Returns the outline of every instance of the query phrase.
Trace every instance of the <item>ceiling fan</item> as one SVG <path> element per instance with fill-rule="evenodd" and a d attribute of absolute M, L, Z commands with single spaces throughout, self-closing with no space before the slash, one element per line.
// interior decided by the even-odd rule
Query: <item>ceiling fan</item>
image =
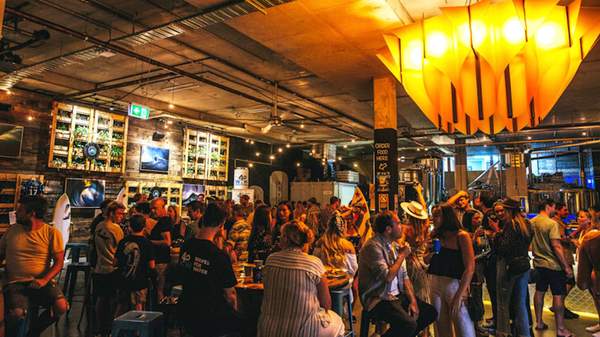
<path fill-rule="evenodd" d="M 238 119 L 238 121 L 257 122 L 268 122 L 265 126 L 260 128 L 260 133 L 266 134 L 271 131 L 272 127 L 286 127 L 298 131 L 305 131 L 302 130 L 304 122 L 300 120 L 296 119 L 293 121 L 285 121 L 279 113 L 278 94 L 278 84 L 276 81 L 275 88 L 273 98 L 273 105 L 270 110 L 270 114 L 268 119 Z M 295 124 L 300 124 L 300 128 L 293 125 Z"/>

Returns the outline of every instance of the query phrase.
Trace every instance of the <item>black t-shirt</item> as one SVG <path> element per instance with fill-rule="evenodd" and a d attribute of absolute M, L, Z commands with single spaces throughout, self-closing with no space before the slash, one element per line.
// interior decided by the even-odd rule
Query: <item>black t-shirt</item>
<path fill-rule="evenodd" d="M 148 267 L 149 262 L 154 259 L 154 251 L 152 243 L 143 236 L 139 236 L 127 235 L 118 245 L 115 257 L 117 261 L 118 273 L 121 283 L 121 288 L 129 290 L 140 290 L 148 287 L 148 282 L 150 275 L 150 271 Z"/>
<path fill-rule="evenodd" d="M 185 328 L 194 329 L 200 319 L 204 322 L 221 321 L 234 315 L 234 310 L 225 299 L 223 289 L 235 287 L 237 281 L 229 257 L 211 241 L 192 238 L 184 243 L 182 247 L 179 261 L 182 271 L 183 291 L 179 302 L 182 310 L 184 322 L 189 322 Z"/>
<path fill-rule="evenodd" d="M 173 225 L 172 224 L 172 220 L 168 217 L 160 217 L 157 221 L 150 234 L 149 239 L 152 240 L 163 241 L 162 233 L 166 232 L 171 233 Z M 155 256 L 156 258 L 156 263 L 170 263 L 170 247 L 166 245 L 154 245 Z"/>

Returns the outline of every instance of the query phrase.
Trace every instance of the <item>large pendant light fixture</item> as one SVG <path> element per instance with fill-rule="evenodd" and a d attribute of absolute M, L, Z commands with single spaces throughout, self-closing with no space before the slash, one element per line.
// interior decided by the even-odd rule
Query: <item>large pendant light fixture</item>
<path fill-rule="evenodd" d="M 442 130 L 452 133 L 457 131 L 466 134 L 473 134 L 480 131 L 486 134 L 494 134 L 506 129 L 513 132 L 523 128 L 537 126 L 549 112 L 572 79 L 582 61 L 593 46 L 600 32 L 600 9 L 581 8 L 581 0 L 562 6 L 551 0 L 529 0 L 499 1 L 487 0 L 469 6 L 441 8 L 442 14 L 404 27 L 390 34 L 383 35 L 388 48 L 377 56 L 403 85 L 406 91 L 432 123 Z"/>

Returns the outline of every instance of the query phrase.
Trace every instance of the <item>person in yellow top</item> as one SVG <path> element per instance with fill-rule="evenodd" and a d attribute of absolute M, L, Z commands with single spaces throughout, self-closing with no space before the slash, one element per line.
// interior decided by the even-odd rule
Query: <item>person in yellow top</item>
<path fill-rule="evenodd" d="M 235 221 L 231 229 L 228 234 L 228 239 L 232 244 L 237 256 L 240 261 L 248 261 L 248 243 L 251 231 L 251 226 L 247 223 L 246 218 L 247 214 L 242 205 L 235 205 L 233 210 Z"/>
<path fill-rule="evenodd" d="M 0 241 L 0 260 L 6 260 L 6 272 L 7 284 L 4 289 L 4 294 L 8 308 L 7 335 L 12 336 L 17 335 L 15 330 L 25 318 L 30 305 L 50 306 L 53 310 L 45 310 L 40 316 L 31 320 L 32 324 L 28 336 L 38 336 L 68 310 L 69 305 L 63 294 L 58 287 L 54 279 L 63 267 L 64 259 L 64 253 L 62 237 L 59 231 L 45 223 L 43 219 L 47 209 L 47 202 L 42 196 L 28 196 L 21 199 L 17 209 L 17 223 L 10 228 Z"/>

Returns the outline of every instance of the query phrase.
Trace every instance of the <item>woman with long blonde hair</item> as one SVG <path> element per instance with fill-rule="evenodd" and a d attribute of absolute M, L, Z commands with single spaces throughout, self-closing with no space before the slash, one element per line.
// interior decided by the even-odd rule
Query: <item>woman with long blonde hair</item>
<path fill-rule="evenodd" d="M 329 268 L 340 269 L 344 270 L 353 278 L 358 266 L 357 262 L 356 253 L 353 244 L 345 238 L 346 226 L 345 222 L 339 214 L 333 216 L 328 223 L 328 226 L 325 232 L 315 245 L 314 255 L 320 258 L 324 265 Z M 348 284 L 353 284 L 352 281 Z"/>

